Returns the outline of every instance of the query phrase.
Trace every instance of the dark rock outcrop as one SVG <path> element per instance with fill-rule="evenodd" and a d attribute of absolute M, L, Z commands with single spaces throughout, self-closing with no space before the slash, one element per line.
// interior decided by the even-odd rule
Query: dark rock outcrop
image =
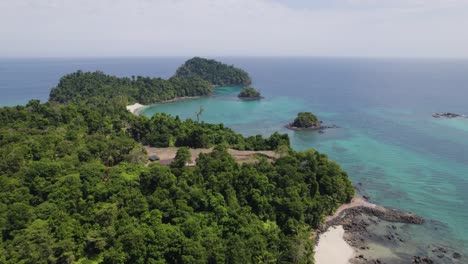
<path fill-rule="evenodd" d="M 452 118 L 463 117 L 467 117 L 464 115 L 453 113 L 448 112 L 446 113 L 435 113 L 431 115 L 435 118 Z"/>

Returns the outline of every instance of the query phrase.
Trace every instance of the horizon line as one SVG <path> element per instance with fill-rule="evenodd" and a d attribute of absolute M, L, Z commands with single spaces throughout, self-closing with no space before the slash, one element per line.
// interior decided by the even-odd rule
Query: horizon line
<path fill-rule="evenodd" d="M 377 56 L 355 55 L 91 55 L 79 56 L 75 55 L 65 56 L 35 56 L 37 55 L 29 56 L 4 56 L 0 55 L 0 60 L 5 59 L 142 59 L 165 58 L 191 58 L 195 57 L 210 58 L 280 58 L 310 58 L 333 59 L 406 59 L 411 60 L 418 59 L 425 60 L 423 59 L 434 60 L 468 60 L 468 56 L 456 56 L 458 57 L 450 56 Z"/>

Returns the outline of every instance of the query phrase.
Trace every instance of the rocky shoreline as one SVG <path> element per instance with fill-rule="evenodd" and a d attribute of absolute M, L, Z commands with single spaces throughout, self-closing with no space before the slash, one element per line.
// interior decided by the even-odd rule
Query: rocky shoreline
<path fill-rule="evenodd" d="M 251 101 L 264 99 L 264 97 L 262 96 L 259 96 L 255 97 L 238 97 L 240 100 L 245 101 Z"/>
<path fill-rule="evenodd" d="M 318 131 L 323 133 L 325 129 L 339 128 L 339 127 L 333 124 L 331 125 L 323 125 L 321 122 L 320 125 L 319 125 L 308 127 L 296 127 L 292 125 L 292 123 L 288 124 L 285 127 L 291 130 L 297 131 L 308 130 L 314 131 Z"/>
<path fill-rule="evenodd" d="M 426 223 L 423 218 L 415 214 L 398 210 L 387 208 L 370 203 L 366 198 L 355 197 L 350 204 L 346 204 L 339 208 L 335 214 L 326 218 L 324 223 L 317 229 L 315 235 L 317 238 L 314 243 L 317 245 L 320 239 L 320 235 L 324 233 L 332 226 L 342 226 L 345 231 L 343 238 L 355 251 L 354 257 L 348 262 L 353 264 L 374 263 L 463 263 L 464 256 L 457 252 L 455 252 L 440 246 L 434 245 L 430 248 L 425 248 L 417 252 L 396 250 L 395 249 L 404 249 L 412 245 L 411 237 L 407 231 L 410 225 L 420 225 Z"/>

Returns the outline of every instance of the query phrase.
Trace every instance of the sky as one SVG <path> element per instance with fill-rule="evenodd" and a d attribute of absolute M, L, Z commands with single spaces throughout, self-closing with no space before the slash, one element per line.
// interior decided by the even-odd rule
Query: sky
<path fill-rule="evenodd" d="M 314 56 L 401 57 L 445 57 L 468 58 L 468 0 L 0 0 L 0 57 L 66 57 L 149 56 Z"/>

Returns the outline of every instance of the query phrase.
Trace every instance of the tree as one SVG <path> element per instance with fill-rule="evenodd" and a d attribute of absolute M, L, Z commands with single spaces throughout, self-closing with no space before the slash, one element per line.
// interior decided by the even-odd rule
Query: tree
<path fill-rule="evenodd" d="M 200 106 L 199 111 L 195 112 L 196 118 L 197 118 L 197 122 L 199 122 L 199 119 L 201 115 L 204 111 L 204 107 L 202 106 Z"/>
<path fill-rule="evenodd" d="M 53 237 L 47 221 L 38 219 L 31 223 L 27 228 L 23 230 L 17 235 L 15 237 L 13 241 L 14 251 L 12 259 L 15 260 L 11 263 L 37 263 L 41 264 L 54 263 L 56 260 L 54 256 L 54 247 L 55 241 Z"/>
<path fill-rule="evenodd" d="M 174 160 L 171 164 L 171 167 L 176 168 L 183 168 L 187 163 L 191 162 L 191 154 L 189 149 L 185 147 L 182 147 L 177 150 L 176 156 Z"/>

